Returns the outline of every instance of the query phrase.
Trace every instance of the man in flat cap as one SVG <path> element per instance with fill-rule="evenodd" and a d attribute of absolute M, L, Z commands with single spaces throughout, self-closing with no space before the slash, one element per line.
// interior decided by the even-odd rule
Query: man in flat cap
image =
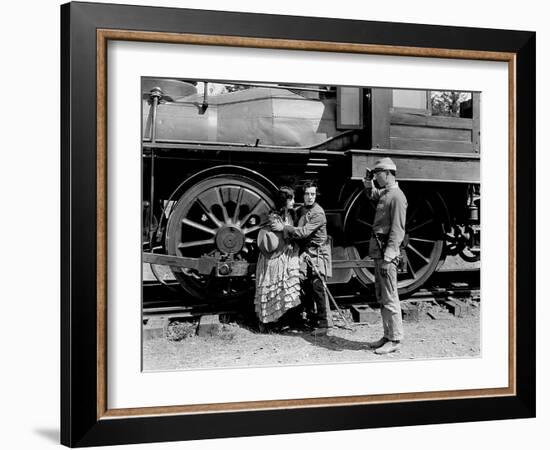
<path fill-rule="evenodd" d="M 376 162 L 373 170 L 369 171 L 364 180 L 366 195 L 377 203 L 372 232 L 369 244 L 369 256 L 373 258 L 375 263 L 375 289 L 377 301 L 380 303 L 384 334 L 378 341 L 369 343 L 370 348 L 375 349 L 375 354 L 386 354 L 400 350 L 402 340 L 404 336 L 400 303 L 397 286 L 397 269 L 400 259 L 400 246 L 404 238 L 407 203 L 406 197 L 399 187 L 396 181 L 396 166 L 390 158 L 382 158 Z M 375 187 L 374 180 L 379 187 Z"/>

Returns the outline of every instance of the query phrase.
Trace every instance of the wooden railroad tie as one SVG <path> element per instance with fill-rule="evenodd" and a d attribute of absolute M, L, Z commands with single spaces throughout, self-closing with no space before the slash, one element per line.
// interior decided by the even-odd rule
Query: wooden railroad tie
<path fill-rule="evenodd" d="M 350 306 L 351 315 L 355 323 L 364 324 L 378 324 L 381 320 L 381 315 L 379 309 L 374 308 L 369 305 L 362 304 L 362 305 L 355 304 Z M 401 302 L 401 308 L 403 321 L 410 322 L 418 322 L 420 317 L 419 308 L 417 304 L 406 302 Z"/>
<path fill-rule="evenodd" d="M 197 333 L 200 336 L 206 337 L 209 336 L 215 336 L 220 334 L 221 326 L 222 326 L 219 319 L 219 315 L 215 314 L 210 315 L 203 315 L 201 316 Z"/>
<path fill-rule="evenodd" d="M 401 308 L 403 321 L 410 322 L 418 322 L 419 320 L 419 309 L 418 305 L 407 302 L 402 302 L 401 304 Z"/>
<path fill-rule="evenodd" d="M 455 297 L 448 297 L 447 301 L 442 302 L 445 307 L 456 317 L 464 317 L 470 313 L 470 306 L 466 301 L 460 300 Z"/>
<path fill-rule="evenodd" d="M 381 318 L 379 310 L 373 308 L 369 305 L 363 304 L 356 304 L 350 306 L 351 314 L 354 322 L 362 324 L 375 324 L 379 322 Z"/>
<path fill-rule="evenodd" d="M 165 338 L 167 329 L 169 321 L 167 317 L 161 316 L 149 318 L 143 327 L 143 339 L 147 340 L 159 338 Z"/>

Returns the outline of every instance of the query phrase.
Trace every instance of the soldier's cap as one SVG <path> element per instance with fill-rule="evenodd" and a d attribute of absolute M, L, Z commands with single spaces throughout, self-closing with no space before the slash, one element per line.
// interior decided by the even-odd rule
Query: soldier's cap
<path fill-rule="evenodd" d="M 388 157 L 386 157 L 378 160 L 375 164 L 373 170 L 379 169 L 384 170 L 392 170 L 397 171 L 396 166 L 394 162 Z"/>

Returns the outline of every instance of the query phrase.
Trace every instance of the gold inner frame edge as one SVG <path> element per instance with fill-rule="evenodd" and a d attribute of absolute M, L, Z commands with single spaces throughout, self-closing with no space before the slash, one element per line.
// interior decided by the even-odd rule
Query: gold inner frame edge
<path fill-rule="evenodd" d="M 516 395 L 516 189 L 515 183 L 516 163 L 516 101 L 516 53 L 452 49 L 396 46 L 318 41 L 255 38 L 232 36 L 150 32 L 108 29 L 97 29 L 97 36 L 97 181 L 97 275 L 97 419 L 112 419 L 126 417 L 247 411 L 372 404 L 418 401 L 509 396 Z M 255 48 L 371 54 L 398 56 L 482 60 L 508 62 L 509 82 L 509 236 L 508 242 L 509 248 L 509 327 L 509 356 L 508 387 L 500 388 L 424 392 L 392 394 L 273 400 L 170 406 L 115 409 L 107 409 L 107 366 L 106 362 L 107 340 L 107 231 L 106 227 L 107 197 L 107 119 L 106 108 L 107 78 L 107 44 L 109 40 L 225 46 Z"/>

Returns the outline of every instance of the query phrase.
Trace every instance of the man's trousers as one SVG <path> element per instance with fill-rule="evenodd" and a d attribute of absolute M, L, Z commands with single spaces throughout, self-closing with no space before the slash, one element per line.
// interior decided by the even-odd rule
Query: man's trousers
<path fill-rule="evenodd" d="M 304 308 L 310 317 L 315 317 L 317 322 L 317 326 L 322 327 L 332 327 L 333 325 L 328 298 L 323 285 L 323 281 L 319 278 L 309 266 L 307 272 L 307 277 L 302 281 L 302 285 L 304 293 L 303 304 Z M 316 309 L 316 314 L 314 313 L 314 309 Z"/>
<path fill-rule="evenodd" d="M 397 270 L 396 265 L 392 263 L 388 264 L 388 272 L 387 276 L 382 276 L 380 268 L 384 259 L 375 259 L 375 284 L 376 298 L 380 305 L 384 332 L 384 337 L 393 341 L 399 341 L 403 339 L 404 335 L 402 321 L 402 316 L 397 287 Z"/>

